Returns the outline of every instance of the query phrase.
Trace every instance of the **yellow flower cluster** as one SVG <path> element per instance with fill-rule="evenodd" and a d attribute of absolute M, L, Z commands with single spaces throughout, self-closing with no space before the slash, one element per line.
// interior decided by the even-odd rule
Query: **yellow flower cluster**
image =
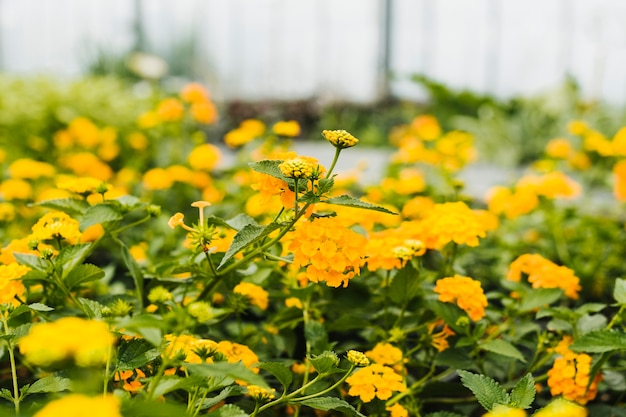
<path fill-rule="evenodd" d="M 453 242 L 474 247 L 479 245 L 479 238 L 485 237 L 488 229 L 488 225 L 482 222 L 479 216 L 463 202 L 451 202 L 435 205 L 420 222 L 422 234 L 420 238 L 429 249 L 440 249 L 448 243 Z"/>
<path fill-rule="evenodd" d="M 266 310 L 268 306 L 269 300 L 269 293 L 264 289 L 260 286 L 252 283 L 245 282 L 241 282 L 234 287 L 233 292 L 239 294 L 246 296 L 251 304 L 257 306 L 262 310 Z"/>
<path fill-rule="evenodd" d="M 110 161 L 117 157 L 120 151 L 120 146 L 117 141 L 117 132 L 115 128 L 109 126 L 101 129 L 92 121 L 85 117 L 77 117 L 70 122 L 66 129 L 56 132 L 53 139 L 56 147 L 61 150 L 68 151 L 73 148 L 75 150 L 87 150 L 95 152 L 97 156 L 88 152 L 84 153 L 91 155 L 97 159 L 101 159 L 105 161 Z"/>
<path fill-rule="evenodd" d="M 367 357 L 364 353 L 354 350 L 349 350 L 347 353 L 347 360 L 357 366 L 367 366 L 371 363 Z"/>
<path fill-rule="evenodd" d="M 579 278 L 575 276 L 574 271 L 564 266 L 560 266 L 545 258 L 538 254 L 525 254 L 520 256 L 511 263 L 507 275 L 508 280 L 520 282 L 522 273 L 528 275 L 528 280 L 533 288 L 559 288 L 563 289 L 566 296 L 573 299 L 578 299 L 578 293 L 581 289 Z"/>
<path fill-rule="evenodd" d="M 189 154 L 188 159 L 189 164 L 193 169 L 201 171 L 211 171 L 217 166 L 221 159 L 221 151 L 214 145 L 206 143 L 194 148 Z"/>
<path fill-rule="evenodd" d="M 273 133 L 280 136 L 289 137 L 297 137 L 300 133 L 300 126 L 298 122 L 294 120 L 287 121 L 280 121 L 274 124 L 272 128 Z"/>
<path fill-rule="evenodd" d="M 35 179 L 43 177 L 51 177 L 55 175 L 56 170 L 54 166 L 50 164 L 26 158 L 14 160 L 9 166 L 8 169 L 11 178 L 20 179 Z"/>
<path fill-rule="evenodd" d="M 63 212 L 57 211 L 53 211 L 42 216 L 32 227 L 31 239 L 42 241 L 57 239 L 64 239 L 73 244 L 79 241 L 81 236 L 81 233 L 79 229 L 79 222 Z"/>
<path fill-rule="evenodd" d="M 297 157 L 292 159 L 286 160 L 278 166 L 283 175 L 290 178 L 299 179 L 315 179 L 319 178 L 319 166 L 307 159 L 302 157 Z"/>
<path fill-rule="evenodd" d="M 535 413 L 532 417 L 587 417 L 588 413 L 585 408 L 575 403 L 566 400 L 562 398 L 557 398 L 549 404 Z"/>
<path fill-rule="evenodd" d="M 553 396 L 561 395 L 565 399 L 579 403 L 584 405 L 589 401 L 594 399 L 597 393 L 597 385 L 603 377 L 599 372 L 591 383 L 589 382 L 592 357 L 584 353 L 577 354 L 568 348 L 572 341 L 571 337 L 566 336 L 557 346 L 554 351 L 561 356 L 555 359 L 553 366 L 548 372 L 548 385 Z"/>
<path fill-rule="evenodd" d="M 120 401 L 118 397 L 111 395 L 90 397 L 83 394 L 70 394 L 59 399 L 53 401 L 49 403 L 36 413 L 32 417 L 82 417 L 88 414 L 91 417 L 123 417 L 120 408 Z"/>
<path fill-rule="evenodd" d="M 396 403 L 389 407 L 386 407 L 386 410 L 390 412 L 390 417 L 409 417 L 409 415 L 408 410 L 399 403 Z"/>
<path fill-rule="evenodd" d="M 378 364 L 390 366 L 397 372 L 401 372 L 404 364 L 402 351 L 389 343 L 380 342 L 371 350 L 365 352 L 365 355 L 374 362 Z"/>
<path fill-rule="evenodd" d="M 248 394 L 253 398 L 258 401 L 267 401 L 275 398 L 275 389 L 270 389 L 255 385 L 247 385 Z"/>
<path fill-rule="evenodd" d="M 19 279 L 32 269 L 27 266 L 21 265 L 15 262 L 4 265 L 0 265 L 0 304 L 9 304 L 16 306 L 20 304 L 17 298 L 24 300 L 25 288 L 23 284 Z"/>
<path fill-rule="evenodd" d="M 197 83 L 192 83 L 183 87 L 180 93 L 180 99 L 174 97 L 166 98 L 160 101 L 155 110 L 144 113 L 140 116 L 137 122 L 140 127 L 146 129 L 157 126 L 162 123 L 177 122 L 181 121 L 185 117 L 186 105 L 188 105 L 190 115 L 193 120 L 199 123 L 206 124 L 216 123 L 218 116 L 215 104 L 211 101 L 208 91 L 201 85 Z"/>
<path fill-rule="evenodd" d="M 64 361 L 73 360 L 75 364 L 81 367 L 97 366 L 103 364 L 108 360 L 110 350 L 115 340 L 114 336 L 110 333 L 107 324 L 99 321 L 82 319 L 77 317 L 66 317 L 52 322 L 34 324 L 27 335 L 19 340 L 18 344 L 21 354 L 25 356 L 26 360 L 35 366 L 48 367 Z"/>
<path fill-rule="evenodd" d="M 262 136 L 266 129 L 265 125 L 262 121 L 255 119 L 247 119 L 242 121 L 238 127 L 226 133 L 224 140 L 225 144 L 231 148 L 238 148 Z"/>
<path fill-rule="evenodd" d="M 376 397 L 382 400 L 386 400 L 390 398 L 393 391 L 399 392 L 403 392 L 407 389 L 405 385 L 402 381 L 402 377 L 391 368 L 380 364 L 374 364 L 361 368 L 345 380 L 350 386 L 348 394 L 352 396 L 359 396 L 363 402 L 370 402 Z"/>
<path fill-rule="evenodd" d="M 356 145 L 359 141 L 358 139 L 348 132 L 344 130 L 323 130 L 322 134 L 327 141 L 337 148 L 342 149 L 352 147 Z"/>
<path fill-rule="evenodd" d="M 485 309 L 488 303 L 480 282 L 471 278 L 458 275 L 452 277 L 448 277 L 437 280 L 434 292 L 439 294 L 438 300 L 442 302 L 457 303 L 458 307 L 465 311 L 471 319 L 475 321 L 479 320 L 485 316 Z"/>
<path fill-rule="evenodd" d="M 58 189 L 64 190 L 83 195 L 103 192 L 111 187 L 101 180 L 93 177 L 72 177 L 70 178 L 65 178 L 57 183 L 56 185 Z"/>
<path fill-rule="evenodd" d="M 350 279 L 359 274 L 366 240 L 362 235 L 344 227 L 335 218 L 327 217 L 299 223 L 292 235 L 292 241 L 287 248 L 294 253 L 293 266 L 297 268 L 306 266 L 306 278 L 313 282 L 325 281 L 328 286 L 335 287 L 342 285 L 346 287 Z"/>
<path fill-rule="evenodd" d="M 483 415 L 483 417 L 526 417 L 527 413 L 523 409 L 515 408 L 500 404 L 497 404 L 491 411 Z"/>
<path fill-rule="evenodd" d="M 613 194 L 615 198 L 619 201 L 626 201 L 626 160 L 623 160 L 616 163 L 613 168 Z"/>

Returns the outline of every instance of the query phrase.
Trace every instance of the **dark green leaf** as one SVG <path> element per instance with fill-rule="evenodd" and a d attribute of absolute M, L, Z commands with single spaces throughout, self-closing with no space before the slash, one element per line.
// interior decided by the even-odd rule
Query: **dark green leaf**
<path fill-rule="evenodd" d="M 614 289 L 613 294 L 614 299 L 620 304 L 626 304 L 626 280 L 621 278 L 617 278 L 615 281 L 615 285 Z"/>
<path fill-rule="evenodd" d="M 133 401 L 122 401 L 122 415 L 128 417 L 162 417 L 183 416 L 187 415 L 185 406 L 173 402 L 153 401 L 143 401 L 138 398 L 134 398 Z"/>
<path fill-rule="evenodd" d="M 626 349 L 626 334 L 620 331 L 610 330 L 596 330 L 587 333 L 574 341 L 574 342 L 569 348 L 575 351 L 598 353 Z"/>
<path fill-rule="evenodd" d="M 403 305 L 415 297 L 420 292 L 420 281 L 418 278 L 418 271 L 409 262 L 407 265 L 399 271 L 393 278 L 389 287 L 389 298 L 395 303 Z"/>
<path fill-rule="evenodd" d="M 68 378 L 50 375 L 42 378 L 34 382 L 28 389 L 28 394 L 37 393 L 41 393 L 58 392 L 62 391 L 69 390 L 71 386 L 71 380 Z"/>
<path fill-rule="evenodd" d="M 158 384 L 154 391 L 154 396 L 159 397 L 173 391 L 175 391 L 180 389 L 188 391 L 191 388 L 197 387 L 201 386 L 206 385 L 205 379 L 201 376 L 197 375 L 191 375 L 186 377 L 172 376 L 167 376 L 161 379 Z"/>
<path fill-rule="evenodd" d="M 159 351 L 152 346 L 154 345 L 144 339 L 133 339 L 121 343 L 118 349 L 116 369 L 120 371 L 131 370 L 144 366 L 159 356 Z"/>
<path fill-rule="evenodd" d="M 79 199 L 66 198 L 64 199 L 57 199 L 38 202 L 32 205 L 49 208 L 56 210 L 61 211 L 73 216 L 84 213 L 90 206 L 85 200 Z"/>
<path fill-rule="evenodd" d="M 230 385 L 225 388 L 217 395 L 213 397 L 205 399 L 202 403 L 200 409 L 203 410 L 207 409 L 216 405 L 223 400 L 231 396 L 237 395 L 241 395 L 245 392 L 245 388 L 237 385 Z"/>
<path fill-rule="evenodd" d="M 47 272 L 46 272 L 35 270 L 30 270 L 24 275 L 19 279 L 22 281 L 47 281 L 49 276 Z"/>
<path fill-rule="evenodd" d="M 287 390 L 292 381 L 293 375 L 289 368 L 285 365 L 281 363 L 275 362 L 263 362 L 257 367 L 267 371 L 276 377 L 283 387 Z"/>
<path fill-rule="evenodd" d="M 312 398 L 305 400 L 296 402 L 296 404 L 300 404 L 316 409 L 320 410 L 325 411 L 335 410 L 340 412 L 344 415 L 358 417 L 366 417 L 358 411 L 351 405 L 345 401 L 335 397 L 318 397 L 316 398 Z"/>
<path fill-rule="evenodd" d="M 558 300 L 562 296 L 563 292 L 561 289 L 555 288 L 539 288 L 527 292 L 524 294 L 519 307 L 520 311 L 524 312 L 528 312 L 550 304 Z"/>
<path fill-rule="evenodd" d="M 521 352 L 512 344 L 504 340 L 496 339 L 480 345 L 481 348 L 487 351 L 511 358 L 516 359 L 522 362 L 526 362 L 526 360 Z"/>
<path fill-rule="evenodd" d="M 120 220 L 123 218 L 122 214 L 111 205 L 105 204 L 97 204 L 99 205 L 90 206 L 80 218 L 81 229 L 84 230 L 89 227 L 96 224 L 106 223 L 107 222 Z"/>
<path fill-rule="evenodd" d="M 35 255 L 20 253 L 14 253 L 13 255 L 19 264 L 28 266 L 34 270 L 45 272 L 49 269 L 50 265 L 46 261 Z"/>
<path fill-rule="evenodd" d="M 247 413 L 237 406 L 233 404 L 227 404 L 205 415 L 208 417 L 250 417 Z"/>
<path fill-rule="evenodd" d="M 54 264 L 62 266 L 63 272 L 63 278 L 77 265 L 83 262 L 85 258 L 89 255 L 94 245 L 87 243 L 83 244 L 78 244 L 64 247 L 54 259 Z"/>
<path fill-rule="evenodd" d="M 462 368 L 467 369 L 476 365 L 474 363 L 470 355 L 470 348 L 448 348 L 438 354 L 435 360 L 436 365 L 445 366 L 451 368 Z"/>
<path fill-rule="evenodd" d="M 499 383 L 493 379 L 484 375 L 470 373 L 470 372 L 459 370 L 456 372 L 461 376 L 461 380 L 464 386 L 471 390 L 477 400 L 486 410 L 491 411 L 496 404 L 508 405 L 511 402 L 509 396 Z"/>
<path fill-rule="evenodd" d="M 328 335 L 326 330 L 322 324 L 316 321 L 310 319 L 305 325 L 305 337 L 311 346 L 312 352 L 322 352 L 328 349 L 329 345 L 328 340 Z"/>
<path fill-rule="evenodd" d="M 237 233 L 234 237 L 232 242 L 226 253 L 222 259 L 217 269 L 219 270 L 230 258 L 247 246 L 253 244 L 266 236 L 279 227 L 279 225 L 275 223 L 271 223 L 266 226 L 262 226 L 251 224 L 246 225 L 240 230 Z"/>
<path fill-rule="evenodd" d="M 213 377 L 226 377 L 238 380 L 242 380 L 254 385 L 258 385 L 265 388 L 269 388 L 264 379 L 245 366 L 242 362 L 233 363 L 221 362 L 215 362 L 217 363 L 205 364 L 183 364 L 192 374 L 196 374 L 206 378 Z"/>
<path fill-rule="evenodd" d="M 340 196 L 329 198 L 323 201 L 326 203 L 365 209 L 377 211 L 395 215 L 399 214 L 382 207 L 378 206 L 363 201 L 345 194 Z"/>
<path fill-rule="evenodd" d="M 100 268 L 92 264 L 82 264 L 77 266 L 69 272 L 65 278 L 65 284 L 70 290 L 79 285 L 84 283 L 101 279 L 105 276 L 105 272 Z"/>
<path fill-rule="evenodd" d="M 98 302 L 94 300 L 83 298 L 78 298 L 78 300 L 87 312 L 90 318 L 94 318 L 98 319 L 102 318 L 102 310 L 104 306 Z"/>
<path fill-rule="evenodd" d="M 323 374 L 330 373 L 334 372 L 337 368 L 339 363 L 339 359 L 337 355 L 333 352 L 329 351 L 325 351 L 319 355 L 314 355 L 309 358 L 312 365 L 319 374 Z"/>
<path fill-rule="evenodd" d="M 528 373 L 520 380 L 512 390 L 510 394 L 511 405 L 516 408 L 526 409 L 531 407 L 534 400 L 536 393 L 535 381 L 533 380 L 532 374 Z"/>

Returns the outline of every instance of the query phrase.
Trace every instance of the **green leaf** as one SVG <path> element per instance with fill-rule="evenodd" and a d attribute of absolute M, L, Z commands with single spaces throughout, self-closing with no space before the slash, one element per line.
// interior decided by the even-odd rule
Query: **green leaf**
<path fill-rule="evenodd" d="M 144 276 L 139 266 L 135 260 L 132 256 L 127 246 L 120 239 L 114 238 L 114 240 L 119 246 L 121 251 L 122 259 L 125 265 L 129 271 L 134 281 L 136 294 L 139 305 L 139 310 L 143 310 L 144 286 Z"/>
<path fill-rule="evenodd" d="M 576 351 L 598 353 L 626 349 L 626 334 L 620 331 L 612 330 L 596 330 L 585 334 L 579 338 L 575 340 L 569 349 Z"/>
<path fill-rule="evenodd" d="M 246 225 L 236 233 L 230 246 L 217 268 L 218 270 L 234 255 L 248 246 L 258 241 L 266 236 L 279 227 L 278 223 L 271 223 L 266 226 L 263 226 L 251 224 Z"/>
<path fill-rule="evenodd" d="M 45 272 L 37 270 L 30 270 L 24 275 L 19 279 L 22 281 L 47 281 L 49 276 L 47 272 Z"/>
<path fill-rule="evenodd" d="M 34 270 L 42 272 L 46 272 L 50 266 L 46 261 L 35 255 L 22 253 L 14 253 L 13 255 L 19 264 L 28 266 Z"/>
<path fill-rule="evenodd" d="M 79 215 L 85 212 L 91 206 L 85 200 L 79 199 L 66 198 L 62 199 L 56 199 L 38 202 L 33 204 L 34 206 L 38 206 L 52 209 L 64 212 L 72 216 Z"/>
<path fill-rule="evenodd" d="M 578 330 L 578 334 L 580 335 L 588 333 L 591 331 L 603 329 L 607 323 L 607 319 L 604 315 L 600 314 L 595 314 L 591 315 L 589 314 L 584 315 L 577 321 L 576 326 Z"/>
<path fill-rule="evenodd" d="M 524 356 L 514 345 L 509 342 L 500 339 L 496 339 L 483 344 L 480 347 L 485 350 L 491 352 L 504 356 L 515 359 L 525 363 L 526 361 Z"/>
<path fill-rule="evenodd" d="M 36 381 L 29 387 L 27 392 L 30 394 L 35 393 L 40 393 L 59 392 L 71 389 L 71 379 L 62 377 L 50 375 L 42 378 Z"/>
<path fill-rule="evenodd" d="M 550 304 L 558 300 L 562 296 L 563 292 L 561 289 L 555 288 L 537 288 L 539 289 L 534 289 L 525 293 L 521 301 L 519 308 L 521 312 L 528 312 Z"/>
<path fill-rule="evenodd" d="M 238 380 L 242 380 L 254 385 L 258 385 L 265 388 L 269 388 L 264 379 L 245 366 L 242 362 L 233 363 L 221 362 L 215 362 L 217 363 L 205 364 L 190 364 L 184 363 L 183 366 L 188 369 L 191 373 L 199 375 L 206 378 L 213 377 L 226 377 Z"/>
<path fill-rule="evenodd" d="M 477 400 L 486 410 L 491 411 L 496 404 L 508 405 L 511 402 L 509 396 L 501 385 L 493 379 L 484 375 L 476 374 L 461 370 L 456 371 L 461 376 L 461 380 L 464 386 L 471 390 Z"/>
<path fill-rule="evenodd" d="M 428 414 L 424 417 L 463 417 L 465 416 L 456 413 L 445 411 L 437 411 L 439 412 L 431 413 Z"/>
<path fill-rule="evenodd" d="M 452 368 L 462 368 L 467 369 L 475 365 L 470 355 L 471 349 L 468 347 L 460 347 L 458 348 L 450 348 L 446 349 L 438 354 L 435 360 L 435 364 Z"/>
<path fill-rule="evenodd" d="M 90 206 L 80 218 L 81 229 L 84 230 L 89 227 L 96 224 L 106 223 L 107 222 L 120 220 L 123 218 L 122 214 L 117 211 L 112 205 L 104 204 L 97 204 L 99 205 Z"/>
<path fill-rule="evenodd" d="M 206 385 L 206 381 L 202 376 L 196 375 L 191 375 L 186 377 L 172 376 L 167 376 L 161 379 L 158 384 L 154 391 L 154 396 L 159 397 L 173 391 L 179 390 L 180 389 L 188 391 L 191 388 Z"/>
<path fill-rule="evenodd" d="M 318 181 L 318 195 L 322 195 L 330 191 L 334 185 L 334 176 L 330 178 L 323 178 Z"/>
<path fill-rule="evenodd" d="M 510 405 L 516 408 L 526 409 L 530 407 L 534 400 L 536 393 L 535 381 L 534 381 L 532 374 L 528 373 L 519 381 L 511 391 L 510 396 Z"/>
<path fill-rule="evenodd" d="M 32 303 L 28 305 L 28 308 L 32 310 L 42 312 L 47 312 L 52 311 L 55 309 L 53 308 L 48 306 L 40 303 Z"/>
<path fill-rule="evenodd" d="M 151 362 L 159 356 L 158 350 L 154 348 L 152 343 L 144 339 L 133 339 L 121 343 L 118 349 L 117 358 L 117 364 L 116 369 L 120 371 L 131 370 L 141 367 Z"/>
<path fill-rule="evenodd" d="M 133 401 L 122 401 L 122 415 L 130 417 L 162 417 L 183 416 L 187 415 L 185 406 L 173 402 L 151 401 L 143 401 L 138 398 L 133 398 Z"/>
<path fill-rule="evenodd" d="M 329 198 L 323 201 L 326 203 L 365 209 L 377 211 L 389 214 L 397 215 L 398 214 L 383 207 L 378 206 L 371 204 L 350 196 L 346 194 L 335 197 Z"/>
<path fill-rule="evenodd" d="M 1 390 L 0 388 L 0 398 L 3 398 L 11 402 L 13 402 L 13 396 L 11 392 L 7 389 L 6 388 L 2 388 Z"/>
<path fill-rule="evenodd" d="M 322 352 L 328 349 L 329 345 L 327 332 L 323 324 L 313 320 L 309 320 L 311 321 L 306 322 L 304 331 L 306 340 L 308 341 L 311 347 L 312 352 Z"/>
<path fill-rule="evenodd" d="M 237 406 L 233 404 L 228 404 L 221 407 L 216 410 L 205 415 L 208 417 L 250 417 L 247 413 Z"/>
<path fill-rule="evenodd" d="M 94 300 L 79 297 L 78 300 L 87 311 L 90 318 L 94 319 L 102 319 L 102 310 L 104 306 L 98 302 Z"/>
<path fill-rule="evenodd" d="M 84 283 L 101 279 L 105 276 L 105 272 L 100 268 L 92 264 L 83 264 L 77 266 L 68 273 L 64 280 L 66 285 L 70 290 L 79 285 Z"/>
<path fill-rule="evenodd" d="M 259 224 L 253 218 L 246 214 L 240 213 L 234 217 L 224 222 L 225 226 L 236 230 L 240 230 L 247 225 L 251 224 L 255 225 Z"/>
<path fill-rule="evenodd" d="M 292 381 L 293 375 L 289 368 L 285 365 L 281 363 L 277 362 L 263 362 L 257 367 L 267 371 L 276 377 L 283 387 L 287 390 Z"/>
<path fill-rule="evenodd" d="M 226 387 L 217 395 L 213 397 L 205 399 L 200 407 L 201 410 L 204 410 L 208 408 L 212 407 L 228 397 L 236 395 L 242 395 L 246 391 L 245 388 L 237 385 L 231 385 Z"/>
<path fill-rule="evenodd" d="M 306 400 L 295 402 L 295 404 L 299 404 L 307 406 L 316 409 L 320 410 L 325 411 L 335 410 L 340 412 L 344 415 L 358 417 L 366 417 L 358 411 L 351 405 L 345 401 L 334 397 L 318 397 L 316 398 L 311 398 Z"/>
<path fill-rule="evenodd" d="M 77 265 L 83 262 L 83 261 L 91 251 L 93 247 L 93 245 L 89 243 L 79 244 L 64 247 L 54 259 L 55 265 L 61 265 L 63 270 L 63 278 Z"/>
<path fill-rule="evenodd" d="M 291 180 L 291 184 L 293 184 L 293 180 L 283 175 L 278 166 L 284 161 L 280 160 L 263 160 L 261 161 L 249 163 L 250 168 L 257 172 L 269 175 L 273 177 L 277 178 L 289 183 Z"/>
<path fill-rule="evenodd" d="M 335 352 L 329 351 L 324 351 L 322 354 L 309 357 L 309 359 L 312 365 L 319 374 L 324 374 L 331 373 L 337 369 L 340 360 L 339 359 Z"/>
<path fill-rule="evenodd" d="M 614 299 L 620 304 L 626 304 L 626 279 L 618 278 L 615 281 L 615 285 L 614 289 L 613 294 Z"/>
<path fill-rule="evenodd" d="M 389 298 L 395 303 L 403 305 L 415 297 L 420 292 L 420 281 L 418 278 L 418 271 L 409 262 L 407 265 L 399 271 L 393 278 L 389 287 Z"/>

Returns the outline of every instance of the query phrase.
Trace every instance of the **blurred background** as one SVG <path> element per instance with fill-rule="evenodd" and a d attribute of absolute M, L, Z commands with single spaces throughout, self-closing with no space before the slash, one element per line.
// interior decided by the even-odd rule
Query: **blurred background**
<path fill-rule="evenodd" d="M 135 95 L 150 94 L 157 88 L 172 92 L 191 80 L 206 84 L 221 110 L 224 131 L 248 116 L 294 118 L 309 129 L 355 127 L 369 144 L 384 143 L 389 128 L 411 114 L 422 112 L 434 114 L 446 128 L 460 128 L 485 137 L 484 144 L 505 139 L 528 142 L 525 152 L 531 154 L 573 118 L 585 118 L 609 134 L 624 122 L 622 109 L 626 103 L 626 2 L 619 0 L 535 0 L 517 1 L 491 0 L 179 0 L 175 2 L 160 0 L 0 0 L 0 68 L 4 74 L 23 77 L 44 76 L 67 81 L 95 76 L 115 76 L 131 84 Z M 523 162 L 530 155 L 513 158 Z"/>

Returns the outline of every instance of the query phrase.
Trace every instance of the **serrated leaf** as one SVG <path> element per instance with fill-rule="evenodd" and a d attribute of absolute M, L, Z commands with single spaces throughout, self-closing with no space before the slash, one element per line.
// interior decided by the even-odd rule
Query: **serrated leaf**
<path fill-rule="evenodd" d="M 208 364 L 183 364 L 191 373 L 199 375 L 206 378 L 211 377 L 226 377 L 238 380 L 242 380 L 254 385 L 258 385 L 265 388 L 269 388 L 264 379 L 255 373 L 240 362 L 235 363 L 219 362 Z"/>
<path fill-rule="evenodd" d="M 585 334 L 578 338 L 574 342 L 570 347 L 571 350 L 584 352 L 599 353 L 626 349 L 626 334 L 620 331 L 612 330 L 596 330 Z"/>
<path fill-rule="evenodd" d="M 117 356 L 117 364 L 116 369 L 120 371 L 131 370 L 141 367 L 147 364 L 158 357 L 159 353 L 150 342 L 144 339 L 131 339 L 130 341 L 124 342 L 119 346 Z"/>
<path fill-rule="evenodd" d="M 106 223 L 107 222 L 120 220 L 123 218 L 122 214 L 111 205 L 105 204 L 97 204 L 99 205 L 90 206 L 79 219 L 82 231 L 89 227 L 96 224 Z"/>
<path fill-rule="evenodd" d="M 261 160 L 263 161 L 253 162 L 249 163 L 250 168 L 255 171 L 261 173 L 277 178 L 289 183 L 290 180 L 293 184 L 293 180 L 287 177 L 282 173 L 278 167 L 283 161 L 281 160 Z"/>
<path fill-rule="evenodd" d="M 319 374 L 323 374 L 330 373 L 336 370 L 338 366 L 339 362 L 339 358 L 334 352 L 330 351 L 325 351 L 319 355 L 314 355 L 308 358 L 314 368 Z"/>
<path fill-rule="evenodd" d="M 510 396 L 511 403 L 510 404 L 514 407 L 524 409 L 530 408 L 534 400 L 536 393 L 535 381 L 532 376 L 532 374 L 528 373 L 519 381 L 511 391 Z"/>
<path fill-rule="evenodd" d="M 323 178 L 318 181 L 318 195 L 322 195 L 330 191 L 334 185 L 334 176 L 330 178 Z"/>
<path fill-rule="evenodd" d="M 208 417 L 250 417 L 247 413 L 237 406 L 233 404 L 228 404 L 221 407 L 216 410 L 205 415 Z"/>
<path fill-rule="evenodd" d="M 496 404 L 508 405 L 511 402 L 509 396 L 501 385 L 493 379 L 484 375 L 476 374 L 461 370 L 456 371 L 461 377 L 463 385 L 472 391 L 477 400 L 486 410 L 491 411 Z"/>
<path fill-rule="evenodd" d="M 607 323 L 607 319 L 604 315 L 600 314 L 595 314 L 591 315 L 589 314 L 584 315 L 577 321 L 576 326 L 578 330 L 578 334 L 581 335 L 588 333 L 591 331 L 603 329 Z"/>
<path fill-rule="evenodd" d="M 101 279 L 105 276 L 105 271 L 95 265 L 91 264 L 83 264 L 77 266 L 68 273 L 64 280 L 66 285 L 70 290 L 79 285 L 84 283 Z"/>
<path fill-rule="evenodd" d="M 35 393 L 42 393 L 59 392 L 69 390 L 71 386 L 71 379 L 62 377 L 50 375 L 42 378 L 36 381 L 29 387 L 27 392 L 30 394 Z"/>
<path fill-rule="evenodd" d="M 240 213 L 234 217 L 224 222 L 226 226 L 232 229 L 240 230 L 244 227 L 249 224 L 257 225 L 258 224 L 255 219 L 244 213 Z"/>
<path fill-rule="evenodd" d="M 62 279 L 77 265 L 83 262 L 84 260 L 89 254 L 93 248 L 93 244 L 86 243 L 84 244 L 78 244 L 64 247 L 54 259 L 55 265 L 61 265 L 63 270 Z"/>
<path fill-rule="evenodd" d="M 491 352 L 504 356 L 511 358 L 516 359 L 522 362 L 527 362 L 523 355 L 514 345 L 509 342 L 500 339 L 496 339 L 483 344 L 480 347 L 485 350 Z"/>
<path fill-rule="evenodd" d="M 53 308 L 41 303 L 32 303 L 28 305 L 28 309 L 41 312 L 45 312 L 52 311 L 55 309 Z"/>
<path fill-rule="evenodd" d="M 306 322 L 304 331 L 306 339 L 309 343 L 313 352 L 322 352 L 328 349 L 329 344 L 328 341 L 328 334 L 323 324 L 313 320 L 311 320 Z"/>
<path fill-rule="evenodd" d="M 288 367 L 281 363 L 275 362 L 263 362 L 257 367 L 267 371 L 276 377 L 283 387 L 287 390 L 292 381 L 293 377 L 292 373 Z"/>
<path fill-rule="evenodd" d="M 47 272 L 45 272 L 37 270 L 30 270 L 24 275 L 19 279 L 22 281 L 47 281 L 49 276 Z"/>
<path fill-rule="evenodd" d="M 11 402 L 13 402 L 13 396 L 11 392 L 7 389 L 6 388 L 2 388 L 1 390 L 0 388 L 0 398 L 3 398 Z"/>
<path fill-rule="evenodd" d="M 102 319 L 102 310 L 104 306 L 98 302 L 94 300 L 79 297 L 78 300 L 82 305 L 87 312 L 89 316 L 89 318 L 94 319 Z"/>
<path fill-rule="evenodd" d="M 399 271 L 393 278 L 389 286 L 389 298 L 395 303 L 403 305 L 415 297 L 420 292 L 420 281 L 418 278 L 418 272 L 409 262 L 407 265 Z"/>
<path fill-rule="evenodd" d="M 217 395 L 213 397 L 205 399 L 200 407 L 201 410 L 204 410 L 218 404 L 218 403 L 227 398 L 234 395 L 240 395 L 244 393 L 246 389 L 243 387 L 236 385 L 230 385 L 225 388 Z"/>
<path fill-rule="evenodd" d="M 198 375 L 191 375 L 186 377 L 172 376 L 167 376 L 161 379 L 158 384 L 154 391 L 155 396 L 159 397 L 168 393 L 174 391 L 181 389 L 184 390 L 188 390 L 195 387 L 206 385 L 204 378 Z"/>
<path fill-rule="evenodd" d="M 275 223 L 271 223 L 266 226 L 263 226 L 251 224 L 246 225 L 236 233 L 230 246 L 217 268 L 219 270 L 229 259 L 247 246 L 263 238 L 278 228 L 280 226 Z"/>
<path fill-rule="evenodd" d="M 398 214 L 383 207 L 374 205 L 345 194 L 336 197 L 332 197 L 323 201 L 326 203 L 357 208 L 372 210 L 394 215 Z"/>
<path fill-rule="evenodd" d="M 64 212 L 72 216 L 78 215 L 83 213 L 91 206 L 85 200 L 79 199 L 65 198 L 63 199 L 56 199 L 43 201 L 35 203 L 33 205 L 52 209 Z"/>
<path fill-rule="evenodd" d="M 146 206 L 146 203 L 141 202 L 138 197 L 127 194 L 116 198 L 113 201 L 117 202 L 123 208 L 127 211 L 140 208 Z"/>
<path fill-rule="evenodd" d="M 620 304 L 626 304 L 626 280 L 621 278 L 617 278 L 615 281 L 615 285 L 614 289 L 613 294 L 614 299 Z"/>
<path fill-rule="evenodd" d="M 525 293 L 521 301 L 519 309 L 523 312 L 527 312 L 551 304 L 556 301 L 562 296 L 563 292 L 561 289 L 555 288 L 537 288 L 539 289 L 534 289 Z"/>
<path fill-rule="evenodd" d="M 16 253 L 18 252 L 12 254 L 19 264 L 28 266 L 34 270 L 42 272 L 46 272 L 50 266 L 46 261 L 35 255 L 22 253 Z"/>
<path fill-rule="evenodd" d="M 318 397 L 301 401 L 297 401 L 296 404 L 304 405 L 312 408 L 324 411 L 336 410 L 347 416 L 362 417 L 366 417 L 358 411 L 351 405 L 345 401 L 335 397 Z"/>

